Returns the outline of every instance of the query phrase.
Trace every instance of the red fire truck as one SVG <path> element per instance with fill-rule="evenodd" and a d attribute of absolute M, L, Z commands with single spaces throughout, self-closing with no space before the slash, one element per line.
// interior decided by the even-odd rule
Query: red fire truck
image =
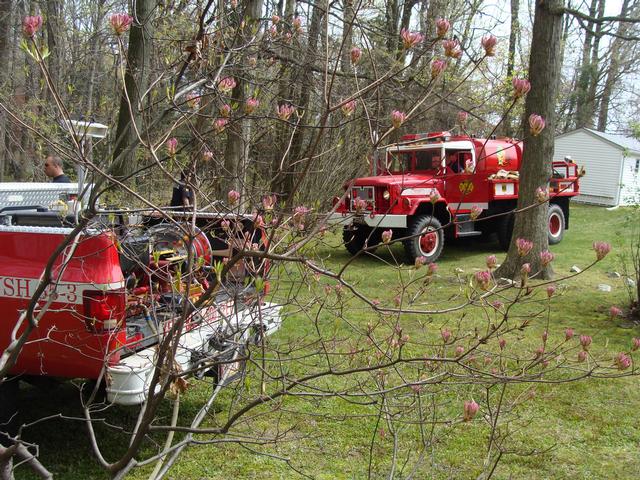
<path fill-rule="evenodd" d="M 385 147 L 373 163 L 372 176 L 353 180 L 345 184 L 346 193 L 343 199 L 334 199 L 335 211 L 329 221 L 344 224 L 343 238 L 345 246 L 350 253 L 355 255 L 365 247 L 372 247 L 380 243 L 383 230 L 391 230 L 394 238 L 408 237 L 403 243 L 409 262 L 423 256 L 426 262 L 436 261 L 442 253 L 446 238 L 487 236 L 495 232 L 502 247 L 508 248 L 512 233 L 514 220 L 512 212 L 516 207 L 519 190 L 519 169 L 522 158 L 522 141 L 506 138 L 481 139 L 463 135 L 453 135 L 448 132 L 405 135 L 400 143 Z M 562 240 L 564 232 L 569 226 L 569 200 L 579 193 L 577 166 L 570 161 L 553 161 L 553 176 L 549 184 L 549 244 L 556 244 Z"/>
<path fill-rule="evenodd" d="M 272 333 L 279 325 L 278 307 L 264 301 L 265 283 L 258 285 L 251 279 L 263 279 L 268 268 L 267 263 L 249 260 L 235 264 L 209 301 L 198 303 L 202 295 L 219 275 L 222 262 L 240 250 L 259 243 L 263 232 L 254 229 L 251 216 L 210 213 L 198 214 L 195 222 L 199 227 L 190 238 L 178 224 L 191 225 L 191 213 L 172 213 L 170 222 L 165 215 L 137 213 L 129 216 L 116 212 L 102 212 L 55 259 L 52 271 L 52 282 L 38 299 L 34 314 L 37 324 L 23 347 L 11 372 L 12 379 L 2 383 L 2 399 L 6 399 L 8 386 L 38 377 L 101 379 L 105 382 L 108 402 L 126 405 L 141 404 L 147 396 L 150 380 L 156 366 L 157 346 L 187 310 L 186 322 L 174 339 L 177 345 L 173 364 L 177 373 L 186 372 L 197 375 L 210 374 L 219 385 L 240 371 L 243 347 L 263 335 Z M 45 207 L 23 205 L 0 209 L 0 309 L 3 313 L 0 329 L 0 355 L 24 329 L 27 322 L 20 320 L 40 283 L 48 261 L 76 224 L 77 218 L 66 211 L 52 211 Z M 193 268 L 185 268 L 190 248 L 194 259 Z"/>

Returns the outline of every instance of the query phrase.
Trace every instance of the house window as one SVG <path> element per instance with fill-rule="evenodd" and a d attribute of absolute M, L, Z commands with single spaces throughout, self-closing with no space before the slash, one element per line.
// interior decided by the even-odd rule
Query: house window
<path fill-rule="evenodd" d="M 640 159 L 637 158 L 635 161 L 635 166 L 634 171 L 636 175 L 639 173 L 640 169 Z"/>

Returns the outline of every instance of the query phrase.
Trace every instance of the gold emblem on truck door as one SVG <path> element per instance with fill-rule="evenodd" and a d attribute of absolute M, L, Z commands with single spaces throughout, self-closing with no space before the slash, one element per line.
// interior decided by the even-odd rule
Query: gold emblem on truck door
<path fill-rule="evenodd" d="M 459 183 L 459 189 L 462 194 L 469 194 L 473 191 L 474 187 L 474 184 L 469 180 L 465 180 Z"/>

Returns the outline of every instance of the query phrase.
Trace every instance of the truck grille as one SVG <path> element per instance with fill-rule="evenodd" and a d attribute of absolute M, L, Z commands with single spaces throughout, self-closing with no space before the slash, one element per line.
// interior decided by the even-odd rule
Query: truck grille
<path fill-rule="evenodd" d="M 350 210 L 353 211 L 357 210 L 356 206 L 356 202 L 360 200 L 365 202 L 364 210 L 371 211 L 375 211 L 375 192 L 374 187 L 370 186 L 366 186 L 364 187 L 354 187 L 351 189 L 351 193 Z"/>

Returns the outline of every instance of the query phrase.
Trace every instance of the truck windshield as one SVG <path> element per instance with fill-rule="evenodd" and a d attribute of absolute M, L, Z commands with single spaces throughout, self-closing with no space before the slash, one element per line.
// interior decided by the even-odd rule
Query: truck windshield
<path fill-rule="evenodd" d="M 387 162 L 389 172 L 395 174 L 417 171 L 437 171 L 441 166 L 441 152 L 440 148 L 416 151 L 388 151 Z"/>

